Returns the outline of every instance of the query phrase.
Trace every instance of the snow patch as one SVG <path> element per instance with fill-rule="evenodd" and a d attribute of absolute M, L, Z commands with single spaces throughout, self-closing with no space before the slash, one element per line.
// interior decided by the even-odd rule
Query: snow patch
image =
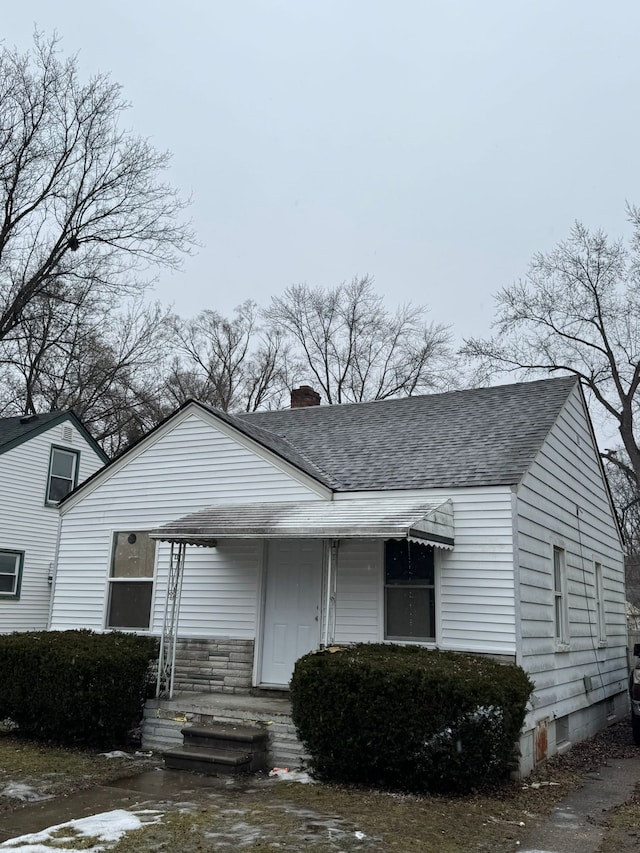
<path fill-rule="evenodd" d="M 289 770 L 288 768 L 274 768 L 269 773 L 269 777 L 287 781 L 299 782 L 305 784 L 315 784 L 315 782 L 306 771 Z"/>
<path fill-rule="evenodd" d="M 161 813 L 154 810 L 144 810 L 133 812 L 120 809 L 102 813 L 52 826 L 40 832 L 28 834 L 11 839 L 0 844 L 0 850 L 7 850 L 15 853 L 77 853 L 78 847 L 73 844 L 80 837 L 96 839 L 96 843 L 91 848 L 83 848 L 83 853 L 99 853 L 115 845 L 125 833 L 138 829 L 145 823 L 158 823 L 161 819 Z M 73 846 L 65 847 L 65 841 Z"/>
<path fill-rule="evenodd" d="M 0 796 L 7 797 L 25 802 L 36 802 L 51 799 L 53 795 L 41 794 L 36 791 L 33 787 L 23 783 L 13 782 L 6 785 L 0 792 Z"/>
<path fill-rule="evenodd" d="M 132 759 L 133 756 L 123 751 L 119 750 L 114 750 L 109 752 L 100 753 L 100 755 L 105 757 L 109 759 L 114 758 L 125 758 Z"/>

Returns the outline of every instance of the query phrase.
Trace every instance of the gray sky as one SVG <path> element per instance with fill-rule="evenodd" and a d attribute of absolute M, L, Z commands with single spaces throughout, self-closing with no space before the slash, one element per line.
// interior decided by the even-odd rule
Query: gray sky
<path fill-rule="evenodd" d="M 0 36 L 6 45 L 28 49 L 35 24 L 47 34 L 57 30 L 65 53 L 78 52 L 83 72 L 108 71 L 134 105 L 127 118 L 133 130 L 174 153 L 169 180 L 194 199 L 191 214 L 203 248 L 185 263 L 184 272 L 162 276 L 155 294 L 185 316 L 209 306 L 226 314 L 246 298 L 263 304 L 291 283 L 329 286 L 369 272 L 391 306 L 406 301 L 430 305 L 432 319 L 452 325 L 457 336 L 488 333 L 493 313 L 492 293 L 525 273 L 533 252 L 552 248 L 577 219 L 617 236 L 626 234 L 625 201 L 640 203 L 638 85 L 640 81 L 640 4 L 634 0 L 336 0 L 180 0 L 107 0 L 99 5 L 77 0 L 31 0 L 2 6 Z"/>

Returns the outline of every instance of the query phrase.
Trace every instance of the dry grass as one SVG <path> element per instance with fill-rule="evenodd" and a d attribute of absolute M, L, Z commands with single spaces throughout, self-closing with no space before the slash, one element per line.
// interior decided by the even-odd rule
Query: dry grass
<path fill-rule="evenodd" d="M 627 851 L 635 853 L 640 847 L 640 791 L 636 791 L 633 797 L 626 803 L 617 808 L 608 821 L 606 837 L 599 853 L 623 853 Z"/>
<path fill-rule="evenodd" d="M 479 790 L 473 795 L 460 798 L 421 797 L 326 785 L 309 785 L 258 778 L 247 782 L 204 790 L 199 800 L 186 807 L 169 807 L 162 820 L 124 836 L 114 849 L 115 853 L 201 853 L 212 849 L 258 853 L 309 850 L 319 853 L 362 851 L 388 851 L 392 853 L 508 853 L 512 853 L 529 829 L 548 814 L 557 802 L 578 785 L 582 774 L 613 758 L 639 754 L 633 745 L 628 724 L 620 723 L 564 756 L 549 761 L 523 783 L 513 782 L 497 790 Z M 142 766 L 127 759 L 108 759 L 98 754 L 33 745 L 6 734 L 0 736 L 0 793 L 5 781 L 28 783 L 41 793 L 58 795 L 138 772 Z M 625 850 L 624 839 L 637 838 L 639 803 L 634 801 L 612 816 L 610 834 L 602 853 Z M 17 807 L 0 796 L 0 810 Z"/>
<path fill-rule="evenodd" d="M 143 767 L 148 765 L 149 759 L 142 757 L 138 760 L 127 758 L 108 758 L 98 753 L 54 747 L 21 739 L 6 731 L 0 731 L 0 814 L 23 805 L 21 800 L 1 794 L 9 783 L 20 783 L 33 790 L 34 794 L 44 798 L 66 795 L 78 790 L 139 773 Z"/>

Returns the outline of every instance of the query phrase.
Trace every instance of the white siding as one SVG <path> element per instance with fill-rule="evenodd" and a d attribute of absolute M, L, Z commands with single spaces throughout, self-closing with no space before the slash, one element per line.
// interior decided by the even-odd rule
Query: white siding
<path fill-rule="evenodd" d="M 258 573 L 262 558 L 262 543 L 258 540 L 221 540 L 216 549 L 190 547 L 186 552 L 179 625 L 179 637 L 186 638 L 232 636 L 238 639 L 255 639 Z M 152 632 L 160 633 L 162 629 L 166 596 L 166 568 L 169 558 L 169 546 L 163 544 L 160 548 L 154 605 Z"/>
<path fill-rule="evenodd" d="M 516 656 L 516 629 L 513 560 L 512 492 L 507 486 L 442 491 L 400 492 L 399 497 L 420 496 L 426 499 L 451 498 L 454 510 L 455 546 L 452 552 L 436 548 L 436 612 L 437 644 L 440 648 L 500 655 Z M 369 642 L 384 640 L 383 587 L 383 548 L 380 542 L 341 542 L 338 556 L 336 623 L 336 642 Z M 361 494 L 335 496 L 342 500 L 366 496 Z"/>
<path fill-rule="evenodd" d="M 50 592 L 49 575 L 54 562 L 59 522 L 58 507 L 45 505 L 51 446 L 55 445 L 79 451 L 78 484 L 104 465 L 102 460 L 70 421 L 63 421 L 0 454 L 0 547 L 24 552 L 24 561 L 20 600 L 0 600 L 0 632 L 46 629 L 49 615 Z"/>
<path fill-rule="evenodd" d="M 623 689 L 626 676 L 626 640 L 624 610 L 624 576 L 621 550 L 594 444 L 577 389 L 571 397 L 518 490 L 518 542 L 521 616 L 521 647 L 519 661 L 535 681 L 534 707 L 528 719 L 528 726 L 544 718 L 563 717 L 613 695 Z M 554 637 L 554 588 L 552 554 L 554 545 L 565 550 L 569 624 L 569 641 L 567 650 L 558 650 Z M 602 565 L 606 618 L 606 645 L 599 644 L 596 607 L 594 561 Z M 593 689 L 586 693 L 583 676 L 591 676 Z"/>
<path fill-rule="evenodd" d="M 339 546 L 336 571 L 336 613 L 335 640 L 339 643 L 366 642 L 377 642 L 381 640 L 383 632 L 381 606 L 383 596 L 382 555 L 382 543 L 373 539 L 364 541 L 342 541 Z"/>
<path fill-rule="evenodd" d="M 507 486 L 453 491 L 451 495 L 454 504 L 455 548 L 451 551 L 439 551 L 439 597 L 441 618 L 438 646 L 447 649 L 513 656 L 516 652 L 515 585 L 513 567 L 512 492 Z"/>
<path fill-rule="evenodd" d="M 107 591 L 113 533 L 119 530 L 149 530 L 186 514 L 218 502 L 244 503 L 254 501 L 319 500 L 317 492 L 229 435 L 227 430 L 217 428 L 198 413 L 186 412 L 128 458 L 127 464 L 113 466 L 113 471 L 63 514 L 60 549 L 51 626 L 54 630 L 81 626 L 100 631 L 105 627 Z M 180 636 L 252 638 L 255 634 L 257 588 L 261 557 L 259 542 L 221 541 L 216 549 L 187 548 L 180 623 Z M 157 547 L 152 631 L 160 632 L 167 584 L 168 546 Z"/>

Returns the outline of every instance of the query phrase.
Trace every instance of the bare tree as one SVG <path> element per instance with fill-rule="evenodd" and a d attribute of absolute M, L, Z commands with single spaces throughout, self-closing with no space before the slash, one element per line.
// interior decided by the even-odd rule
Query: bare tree
<path fill-rule="evenodd" d="M 640 563 L 640 492 L 633 473 L 606 458 L 604 463 L 611 491 L 624 537 L 625 551 L 626 558 L 632 558 L 635 563 Z M 624 456 L 624 449 L 608 451 L 609 455 Z"/>
<path fill-rule="evenodd" d="M 148 275 L 154 266 L 178 266 L 181 255 L 194 242 L 191 228 L 180 218 L 185 205 L 175 190 L 160 180 L 170 156 L 153 148 L 148 142 L 120 128 L 119 123 L 128 105 L 122 98 L 120 87 L 105 75 L 96 75 L 85 83 L 79 80 L 77 57 L 60 59 L 56 36 L 48 40 L 36 32 L 33 49 L 24 55 L 4 47 L 0 52 L 0 340 L 14 333 L 25 321 L 28 307 L 40 297 L 64 299 L 64 293 L 84 287 L 119 294 L 137 292 L 144 286 L 140 277 Z"/>
<path fill-rule="evenodd" d="M 628 207 L 628 215 L 633 227 L 633 235 L 629 245 L 608 239 L 601 231 L 591 232 L 579 223 L 575 225 L 568 238 L 547 254 L 539 253 L 533 258 L 526 278 L 500 291 L 497 296 L 498 313 L 494 325 L 498 332 L 492 339 L 466 339 L 462 353 L 478 361 L 482 378 L 505 370 L 522 375 L 545 372 L 571 373 L 579 377 L 590 397 L 617 426 L 625 453 L 604 452 L 610 462 L 640 485 L 640 449 L 637 436 L 638 390 L 640 378 L 640 211 L 635 207 Z"/>
<path fill-rule="evenodd" d="M 25 324 L 22 334 L 0 341 L 0 364 L 3 368 L 2 400 L 4 412 L 27 413 L 71 408 L 85 423 L 109 454 L 117 453 L 160 419 L 165 413 L 162 403 L 163 363 L 166 354 L 168 313 L 157 305 L 149 307 L 140 300 L 131 302 L 125 309 L 117 310 L 113 299 L 99 299 L 82 291 L 71 297 L 67 286 L 64 311 L 58 298 L 43 296 L 33 300 L 25 310 Z"/>
<path fill-rule="evenodd" d="M 3 396 L 6 403 L 22 414 L 35 413 L 42 404 L 41 388 L 64 370 L 63 364 L 80 352 L 83 339 L 90 335 L 94 339 L 96 327 L 104 315 L 108 315 L 113 305 L 111 299 L 104 305 L 104 299 L 87 284 L 71 286 L 60 281 L 55 297 L 43 294 L 33 298 L 23 311 L 21 324 L 11 334 L 0 341 L 0 363 L 4 368 Z"/>
<path fill-rule="evenodd" d="M 365 276 L 328 290 L 300 284 L 288 288 L 281 297 L 274 297 L 265 314 L 272 326 L 280 328 L 295 341 L 297 382 L 311 377 L 328 403 L 354 402 L 409 395 L 447 388 L 454 384 L 453 357 L 450 348 L 451 334 L 446 326 L 425 322 L 426 307 L 402 305 L 393 313 L 385 307 L 382 296 L 376 294 L 371 277 Z"/>
<path fill-rule="evenodd" d="M 625 559 L 626 599 L 636 607 L 640 606 L 640 490 L 632 470 L 620 466 L 619 462 L 624 456 L 624 449 L 607 451 L 609 458 L 604 460 L 607 476 L 623 535 Z M 612 456 L 616 458 L 616 463 L 611 461 Z"/>
<path fill-rule="evenodd" d="M 281 404 L 287 388 L 288 348 L 280 334 L 259 324 L 257 305 L 249 300 L 238 307 L 233 318 L 229 320 L 213 310 L 205 310 L 192 320 L 174 319 L 174 346 L 177 352 L 166 382 L 166 394 L 175 405 L 189 398 L 195 398 L 226 411 L 239 410 L 251 411 Z"/>

